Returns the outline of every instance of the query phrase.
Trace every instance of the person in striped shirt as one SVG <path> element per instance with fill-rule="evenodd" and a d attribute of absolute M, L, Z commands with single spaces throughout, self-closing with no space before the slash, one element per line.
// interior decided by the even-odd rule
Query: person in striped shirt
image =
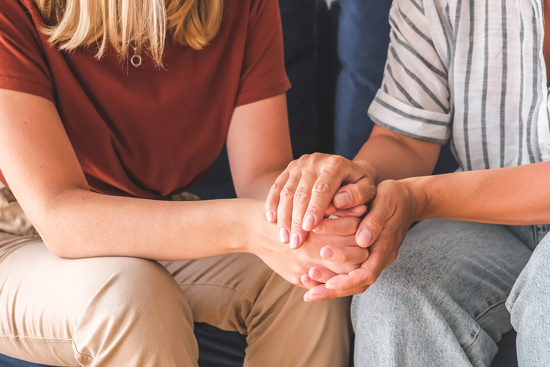
<path fill-rule="evenodd" d="M 550 219 L 550 139 L 547 66 L 550 62 L 550 37 L 546 36 L 550 22 L 550 0 L 395 0 L 390 13 L 391 35 L 384 80 L 368 113 L 377 126 L 352 162 L 337 156 L 314 154 L 293 162 L 276 181 L 266 202 L 267 218 L 276 218 L 282 239 L 289 239 L 290 247 L 299 248 L 310 231 L 327 232 L 327 225 L 317 226 L 325 216 L 366 203 L 370 209 L 356 230 L 356 244 L 370 250 L 370 256 L 359 269 L 346 274 L 336 274 L 317 266 L 301 279 L 310 289 L 304 299 L 312 301 L 355 295 L 352 304 L 352 319 L 356 334 L 356 366 L 490 366 L 502 334 L 514 328 L 518 331 L 518 355 L 520 366 L 550 366 L 550 316 L 550 236 L 546 236 Z M 449 140 L 460 167 L 456 173 L 430 177 L 442 145 Z M 344 262 L 355 261 L 329 245 L 322 250 L 323 257 Z"/>

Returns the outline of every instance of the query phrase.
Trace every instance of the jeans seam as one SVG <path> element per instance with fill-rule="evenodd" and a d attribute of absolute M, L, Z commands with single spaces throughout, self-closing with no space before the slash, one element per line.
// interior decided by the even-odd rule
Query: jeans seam
<path fill-rule="evenodd" d="M 41 340 L 50 342 L 63 342 L 68 343 L 72 342 L 72 338 L 65 338 L 45 337 L 24 336 L 18 335 L 13 336 L 9 335 L 0 335 L 0 338 L 13 339 L 28 339 Z"/>
<path fill-rule="evenodd" d="M 503 304 L 505 304 L 506 300 L 504 300 L 493 305 L 474 319 L 477 322 L 480 318 L 484 316 L 489 312 L 499 306 Z M 478 323 L 478 329 L 474 338 L 469 344 L 463 347 L 463 349 L 467 349 L 477 341 L 479 335 L 481 330 L 482 330 L 481 325 L 480 327 Z"/>
<path fill-rule="evenodd" d="M 478 324 L 478 329 L 474 338 L 470 343 L 462 348 L 462 349 L 466 349 L 468 348 L 475 343 L 479 335 L 480 335 L 481 328 Z"/>
<path fill-rule="evenodd" d="M 94 359 L 93 357 L 82 353 L 78 351 L 78 349 L 73 339 L 71 338 L 65 338 L 43 337 L 25 336 L 17 335 L 13 336 L 7 335 L 0 335 L 0 338 L 13 340 L 11 339 L 29 339 L 42 341 L 60 343 L 58 342 L 65 343 L 72 343 L 76 352 L 77 353 L 83 358 L 88 359 L 93 361 Z"/>
<path fill-rule="evenodd" d="M 75 352 L 82 358 L 84 358 L 92 361 L 95 359 L 91 356 L 87 355 L 80 352 L 74 340 L 72 340 L 72 342 Z"/>
<path fill-rule="evenodd" d="M 479 315 L 474 319 L 476 322 L 481 318 L 484 316 L 489 312 L 499 306 L 503 304 L 505 304 L 506 300 L 505 300 L 498 302 L 490 307 L 482 313 Z"/>

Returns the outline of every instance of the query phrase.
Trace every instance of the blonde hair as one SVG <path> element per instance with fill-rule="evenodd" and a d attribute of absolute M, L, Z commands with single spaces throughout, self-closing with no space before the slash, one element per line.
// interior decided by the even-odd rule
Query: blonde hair
<path fill-rule="evenodd" d="M 95 57 L 100 58 L 105 52 L 108 45 L 112 46 L 122 58 L 128 57 L 129 49 L 134 47 L 139 50 L 146 49 L 156 65 L 161 66 L 166 37 L 169 34 L 175 42 L 199 50 L 204 48 L 216 35 L 221 25 L 223 10 L 223 0 L 34 0 L 42 16 L 49 25 L 43 30 L 52 44 L 57 45 L 61 50 L 70 51 L 82 46 L 97 44 L 99 49 Z"/>

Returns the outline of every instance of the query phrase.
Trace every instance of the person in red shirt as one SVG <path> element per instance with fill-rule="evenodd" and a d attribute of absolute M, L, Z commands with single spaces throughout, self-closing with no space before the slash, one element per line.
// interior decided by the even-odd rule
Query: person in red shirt
<path fill-rule="evenodd" d="M 354 235 L 358 218 L 327 220 L 325 235 L 310 233 L 307 246 L 297 251 L 279 243 L 289 235 L 264 219 L 263 206 L 271 184 L 292 159 L 284 94 L 290 86 L 284 71 L 281 25 L 276 0 L 134 0 L 5 0 L 0 3 L 0 180 L 4 185 L 0 201 L 0 354 L 38 363 L 71 366 L 197 366 L 198 350 L 193 334 L 193 320 L 248 335 L 246 366 L 348 366 L 348 299 L 311 304 L 303 302 L 300 276 L 313 266 L 325 266 L 338 273 L 347 273 L 366 260 L 368 252 L 355 246 Z M 238 200 L 190 201 L 186 192 L 207 173 L 226 142 Z M 351 253 L 346 262 L 322 260 L 319 252 L 327 242 Z"/>

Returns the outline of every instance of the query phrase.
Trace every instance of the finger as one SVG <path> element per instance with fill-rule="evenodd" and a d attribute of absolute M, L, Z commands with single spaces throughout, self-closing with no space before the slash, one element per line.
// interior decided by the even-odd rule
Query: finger
<path fill-rule="evenodd" d="M 325 217 L 331 216 L 332 215 L 336 215 L 337 211 L 338 211 L 332 202 L 331 202 L 325 212 Z"/>
<path fill-rule="evenodd" d="M 326 300 L 354 295 L 364 293 L 368 288 L 368 286 L 361 287 L 351 290 L 331 290 L 326 288 L 325 285 L 321 284 L 307 291 L 304 296 L 304 301 L 308 302 L 312 302 Z"/>
<path fill-rule="evenodd" d="M 369 250 L 365 248 L 358 247 L 358 246 L 338 248 L 339 247 L 326 246 L 322 248 L 320 253 L 323 258 L 330 261 L 338 263 L 355 264 L 362 264 L 368 259 L 369 255 Z"/>
<path fill-rule="evenodd" d="M 310 278 L 311 277 L 307 274 L 303 274 L 301 278 L 302 283 L 307 289 L 311 289 L 316 286 L 323 284 L 321 283 L 316 281 Z"/>
<path fill-rule="evenodd" d="M 354 289 L 361 286 L 371 285 L 375 281 L 370 279 L 370 272 L 365 268 L 361 267 L 346 274 L 342 274 L 338 275 L 327 281 L 327 289 L 338 290 L 345 290 Z"/>
<path fill-rule="evenodd" d="M 362 221 L 357 229 L 356 238 L 357 245 L 365 248 L 373 244 L 377 239 L 389 218 L 394 214 L 390 210 L 388 205 L 371 205 L 369 212 Z"/>
<path fill-rule="evenodd" d="M 339 290 L 345 290 L 354 289 L 361 286 L 369 286 L 373 284 L 380 275 L 384 268 L 389 265 L 386 254 L 377 247 L 373 247 L 371 251 L 370 255 L 366 262 L 363 263 L 361 267 L 346 274 L 340 274 L 328 280 L 326 285 L 328 289 Z"/>
<path fill-rule="evenodd" d="M 278 225 L 280 241 L 285 244 L 289 242 L 290 238 L 291 219 L 294 196 L 294 193 L 299 183 L 300 176 L 293 175 L 289 175 L 289 177 L 282 189 L 279 196 L 280 198 L 277 214 L 277 225 Z"/>
<path fill-rule="evenodd" d="M 319 251 L 325 244 L 329 244 L 333 247 L 340 247 L 338 248 L 357 246 L 356 241 L 356 235 L 336 235 L 320 234 L 313 232 L 309 232 L 308 238 L 315 243 L 315 246 L 319 246 Z M 319 255 L 319 252 L 315 253 Z"/>
<path fill-rule="evenodd" d="M 309 173 L 304 172 L 301 177 L 300 181 L 294 193 L 291 224 L 290 247 L 294 249 L 301 247 L 307 235 L 306 230 L 311 230 L 316 219 L 310 214 L 305 215 L 306 210 L 310 200 L 312 188 L 315 182 L 316 177 Z"/>
<path fill-rule="evenodd" d="M 337 172 L 336 172 L 331 168 L 325 168 L 320 174 L 313 186 L 310 200 L 306 211 L 306 215 L 310 215 L 315 219 L 311 227 L 303 228 L 306 230 L 311 230 L 316 227 L 323 219 L 324 215 L 332 201 L 334 195 L 340 186 L 342 181 Z"/>
<path fill-rule="evenodd" d="M 313 231 L 320 234 L 339 235 L 352 235 L 356 233 L 358 226 L 360 222 L 359 218 L 353 217 L 345 217 L 341 218 L 327 218 L 322 221 Z"/>
<path fill-rule="evenodd" d="M 359 217 L 363 215 L 366 211 L 366 206 L 362 204 L 349 209 L 336 210 L 333 215 L 335 215 L 341 217 Z"/>
<path fill-rule="evenodd" d="M 373 182 L 370 178 L 364 177 L 356 182 L 342 187 L 335 194 L 333 202 L 337 209 L 348 209 L 361 204 L 367 204 L 375 197 L 376 189 Z"/>
<path fill-rule="evenodd" d="M 286 170 L 279 175 L 270 189 L 268 196 L 265 203 L 265 211 L 267 219 L 270 223 L 274 223 L 277 219 L 276 212 L 277 214 L 278 207 L 280 200 L 280 194 L 282 189 L 287 181 L 289 177 L 289 172 Z"/>
<path fill-rule="evenodd" d="M 333 272 L 326 268 L 317 266 L 310 269 L 308 273 L 309 278 L 310 278 L 315 281 L 321 283 L 325 283 L 331 278 L 337 275 L 337 274 Z"/>

